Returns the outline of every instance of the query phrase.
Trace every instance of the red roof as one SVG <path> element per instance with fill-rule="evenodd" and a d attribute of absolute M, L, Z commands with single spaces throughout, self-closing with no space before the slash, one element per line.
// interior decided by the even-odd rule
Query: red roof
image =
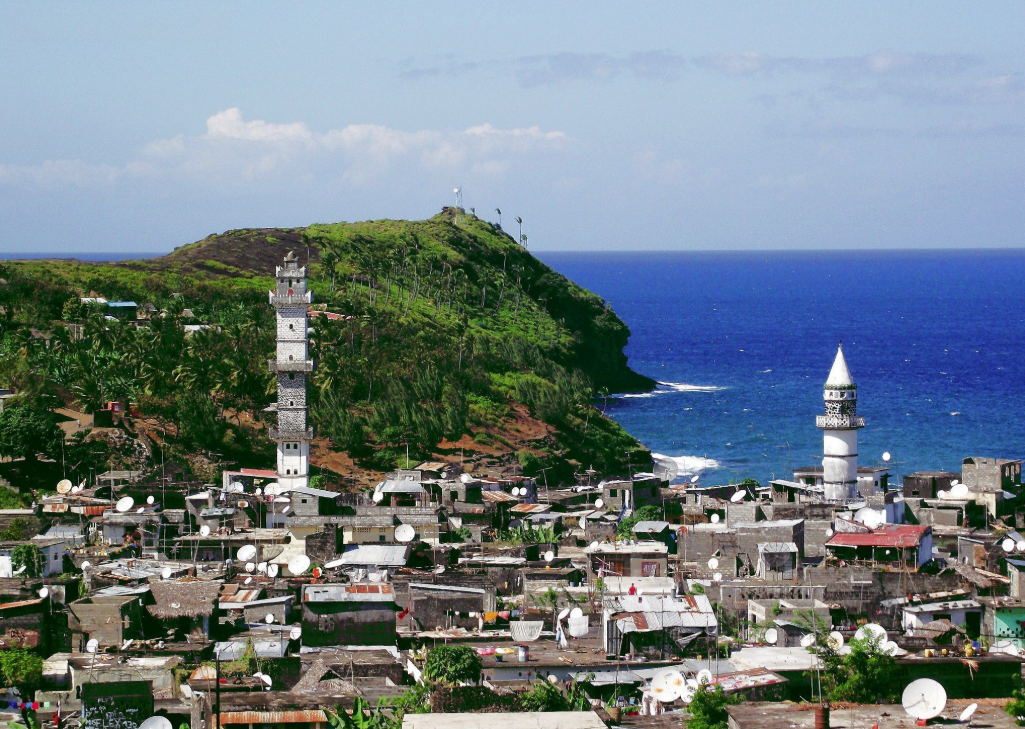
<path fill-rule="evenodd" d="M 868 546 L 877 547 L 913 548 L 919 546 L 922 539 L 930 530 L 929 525 L 887 525 L 867 533 L 847 532 L 838 532 L 827 542 L 825 546 L 854 547 Z"/>

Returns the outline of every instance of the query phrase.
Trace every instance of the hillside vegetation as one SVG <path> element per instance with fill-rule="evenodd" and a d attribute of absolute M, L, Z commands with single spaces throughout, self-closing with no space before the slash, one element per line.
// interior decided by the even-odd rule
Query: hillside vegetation
<path fill-rule="evenodd" d="M 246 466 L 272 462 L 272 451 L 261 432 L 275 390 L 265 362 L 273 355 L 273 311 L 266 299 L 274 268 L 289 250 L 311 263 L 311 285 L 317 306 L 342 316 L 313 318 L 312 355 L 317 360 L 310 414 L 322 440 L 320 462 L 330 463 L 329 451 L 345 451 L 359 467 L 383 470 L 404 463 L 407 446 L 412 458 L 478 451 L 505 465 L 517 461 L 529 472 L 551 464 L 549 475 L 569 479 L 574 469 L 591 466 L 605 473 L 624 473 L 628 450 L 635 466 L 644 460 L 641 446 L 591 404 L 600 393 L 649 389 L 653 382 L 629 370 L 623 350 L 630 332 L 605 302 L 546 267 L 498 227 L 461 211 L 446 209 L 432 219 L 312 225 L 306 228 L 239 230 L 209 237 L 154 259 L 108 263 L 59 260 L 5 262 L 1 267 L 0 385 L 15 386 L 36 404 L 69 405 L 89 412 L 112 400 L 130 401 L 140 413 L 173 426 L 168 436 L 181 451 L 207 449 Z M 154 304 L 162 313 L 142 327 L 110 320 L 104 308 L 80 304 L 81 295 Z M 81 324 L 82 338 L 74 338 L 65 323 Z M 187 333 L 186 324 L 211 324 L 210 328 Z"/>

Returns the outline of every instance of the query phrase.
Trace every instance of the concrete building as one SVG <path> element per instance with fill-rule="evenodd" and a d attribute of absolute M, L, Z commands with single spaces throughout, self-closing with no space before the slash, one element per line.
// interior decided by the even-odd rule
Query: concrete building
<path fill-rule="evenodd" d="M 857 390 L 840 346 L 824 387 L 825 414 L 816 417 L 816 426 L 823 431 L 823 497 L 829 502 L 842 503 L 858 497 L 858 438 L 857 431 L 865 426 L 864 418 L 857 414 Z"/>
<path fill-rule="evenodd" d="M 748 620 L 752 625 L 763 626 L 769 625 L 777 621 L 791 622 L 797 617 L 798 613 L 813 613 L 826 623 L 831 625 L 831 614 L 829 604 L 817 599 L 783 598 L 785 599 L 749 599 L 747 605 L 747 614 Z"/>
<path fill-rule="evenodd" d="M 969 457 L 962 460 L 962 481 L 971 491 L 992 492 L 1004 490 L 1016 493 L 1021 485 L 1021 460 L 1015 460 L 979 457 Z"/>
<path fill-rule="evenodd" d="M 21 568 L 16 566 L 14 556 L 18 547 L 33 546 L 38 547 L 40 554 L 40 563 L 36 565 L 35 573 L 46 577 L 63 573 L 63 558 L 66 545 L 65 540 L 60 538 L 39 538 L 30 540 L 0 542 L 0 578 L 10 578 L 15 576 Z"/>
<path fill-rule="evenodd" d="M 397 607 L 392 585 L 382 583 L 367 583 L 363 584 L 340 584 L 304 585 L 302 589 L 303 644 L 314 646 L 350 645 L 395 645 Z"/>
<path fill-rule="evenodd" d="M 886 467 L 870 466 L 857 466 L 857 494 L 863 498 L 884 492 L 889 488 L 890 469 Z M 824 466 L 808 466 L 795 469 L 793 473 L 793 482 L 817 486 L 824 486 Z"/>
<path fill-rule="evenodd" d="M 611 543 L 602 543 L 585 548 L 591 573 L 595 575 L 610 575 L 641 577 L 655 577 L 666 576 L 668 569 L 668 547 L 664 544 L 656 542 L 642 542 L 635 544 Z"/>
<path fill-rule="evenodd" d="M 839 531 L 832 536 L 826 544 L 827 552 L 833 557 L 848 562 L 869 562 L 875 565 L 898 565 L 902 563 L 914 572 L 933 558 L 932 550 L 933 544 L 931 527 L 924 525 L 886 525 L 877 529 L 853 531 Z"/>
<path fill-rule="evenodd" d="M 902 487 L 905 498 L 918 498 L 931 499 L 936 498 L 940 490 L 950 491 L 953 482 L 962 478 L 960 473 L 942 471 L 918 471 L 904 476 Z"/>
<path fill-rule="evenodd" d="M 276 312 L 276 358 L 269 361 L 269 370 L 276 375 L 278 400 L 276 406 L 278 427 L 269 429 L 269 437 L 277 443 L 277 481 L 283 490 L 308 486 L 309 470 L 309 445 L 314 433 L 307 423 L 307 378 L 312 374 L 314 363 L 309 357 L 308 344 L 308 310 L 313 294 L 307 290 L 307 267 L 300 267 L 294 253 L 290 251 L 284 260 L 284 265 L 276 268 L 276 289 L 269 293 L 269 300 Z"/>
<path fill-rule="evenodd" d="M 936 620 L 947 620 L 956 625 L 964 626 L 970 636 L 979 636 L 983 608 L 980 603 L 973 599 L 962 599 L 939 602 L 932 602 L 905 606 L 902 611 L 902 626 L 904 630 L 918 629 Z"/>

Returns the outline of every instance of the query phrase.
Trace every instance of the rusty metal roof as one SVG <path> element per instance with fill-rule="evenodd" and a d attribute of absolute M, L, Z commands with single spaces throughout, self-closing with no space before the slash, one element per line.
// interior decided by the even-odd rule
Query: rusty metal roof
<path fill-rule="evenodd" d="M 491 503 L 514 502 L 520 501 L 519 499 L 501 490 L 486 490 L 482 492 L 482 497 L 483 501 Z"/>
<path fill-rule="evenodd" d="M 538 514 L 546 512 L 551 509 L 551 505 L 547 504 L 533 504 L 521 503 L 511 508 L 509 513 L 528 514 Z"/>
<path fill-rule="evenodd" d="M 321 710 L 287 710 L 283 711 L 252 711 L 220 712 L 217 726 L 228 724 L 242 724 L 246 725 L 263 724 L 294 724 L 323 723 L 328 721 L 326 713 Z"/>

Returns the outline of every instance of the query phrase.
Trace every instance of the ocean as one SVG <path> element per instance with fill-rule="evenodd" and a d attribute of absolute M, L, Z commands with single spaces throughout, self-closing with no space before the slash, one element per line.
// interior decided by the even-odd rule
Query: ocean
<path fill-rule="evenodd" d="M 608 401 L 607 413 L 654 452 L 675 458 L 685 474 L 701 474 L 701 483 L 716 484 L 747 478 L 790 478 L 795 467 L 821 464 L 822 438 L 813 421 L 823 411 L 822 388 L 840 341 L 858 388 L 858 412 L 866 417 L 867 427 L 860 432 L 859 465 L 882 465 L 885 451 L 895 478 L 917 470 L 958 470 L 967 455 L 1025 458 L 1025 251 L 963 251 L 538 253 L 540 259 L 582 286 L 604 297 L 632 330 L 627 352 L 632 368 L 663 383 L 653 393 L 623 394 Z"/>

